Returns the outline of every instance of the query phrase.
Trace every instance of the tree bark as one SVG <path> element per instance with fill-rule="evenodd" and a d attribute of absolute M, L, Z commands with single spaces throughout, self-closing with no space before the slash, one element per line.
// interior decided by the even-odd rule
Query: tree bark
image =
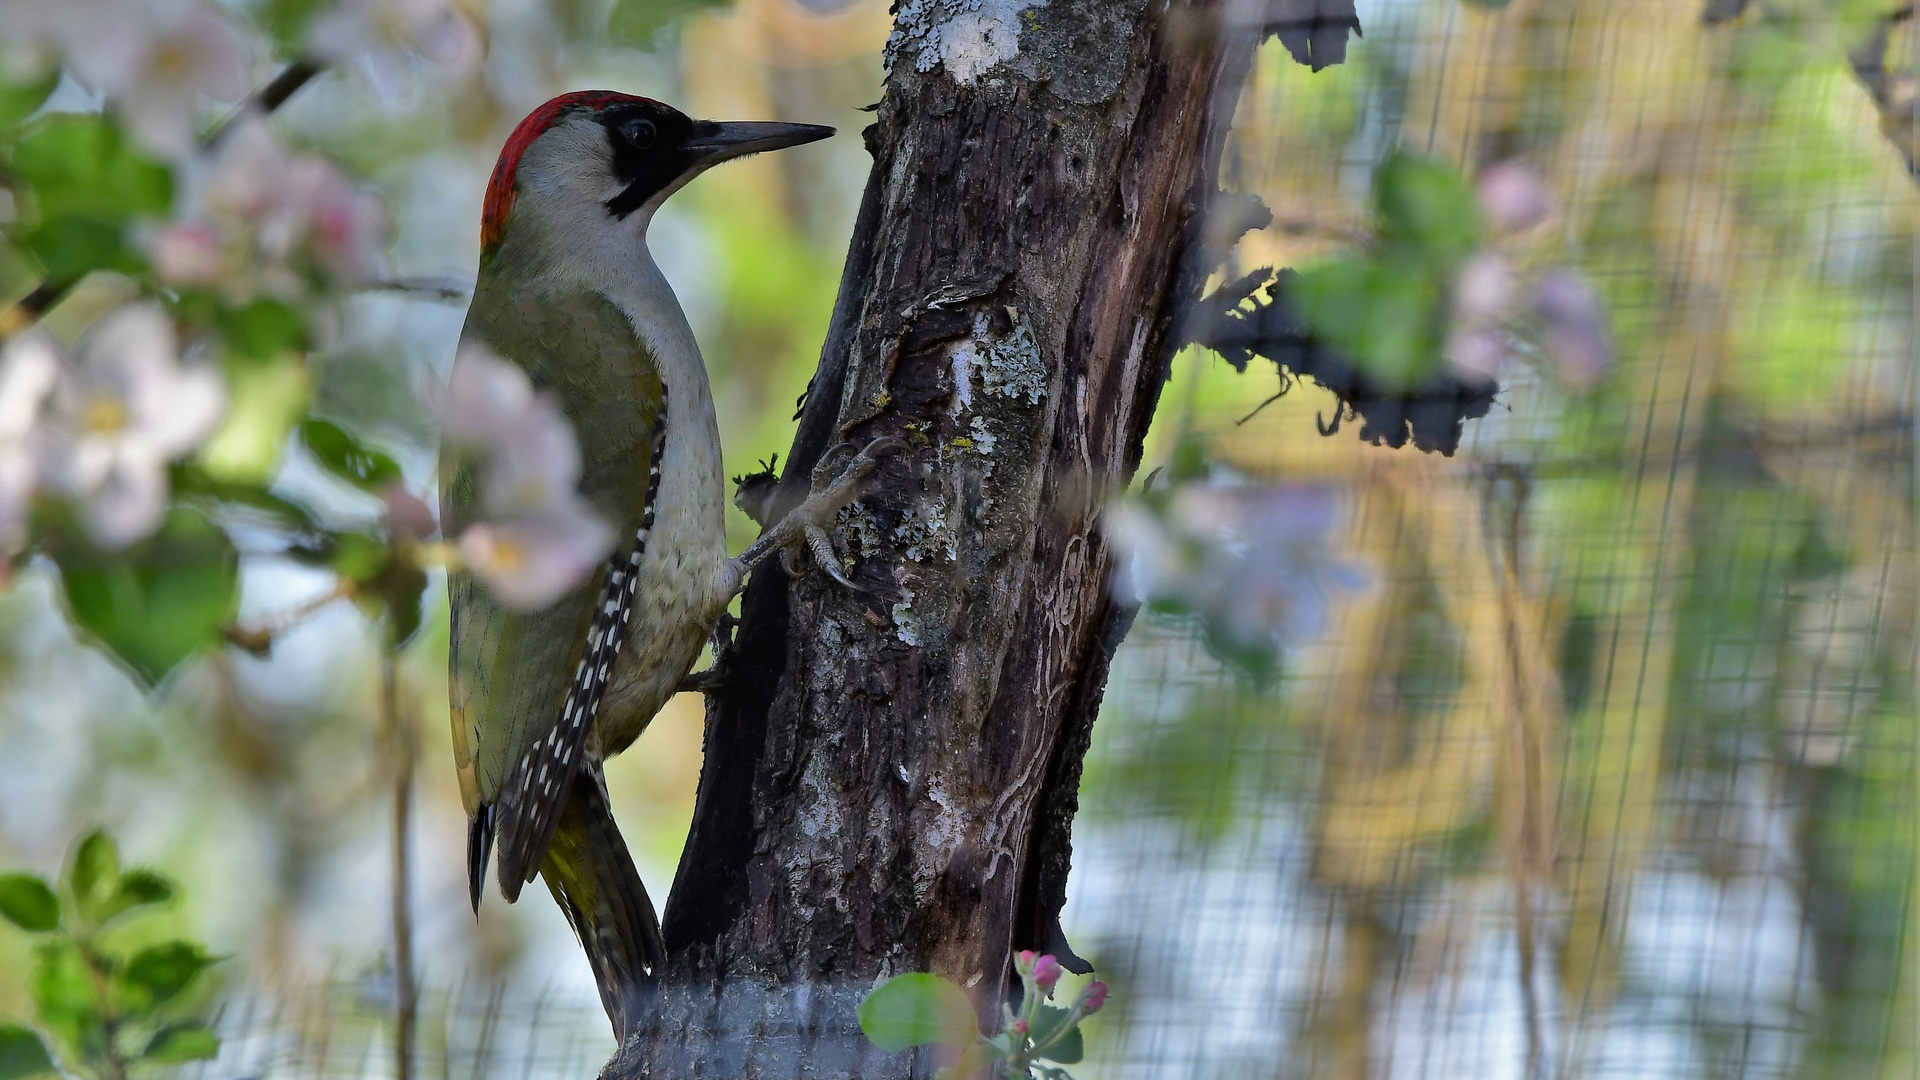
<path fill-rule="evenodd" d="M 905 1075 L 907 1061 L 875 1051 L 859 1034 L 853 1008 L 881 976 L 930 969 L 967 986 L 991 1030 L 1015 948 L 1062 949 L 1057 928 L 1079 772 L 1112 653 L 1131 614 L 1108 594 L 1112 560 L 1099 524 L 1104 501 L 1132 477 L 1171 356 L 1176 318 L 1201 285 L 1197 208 L 1211 196 L 1221 141 L 1253 50 L 1251 35 L 1226 33 L 1213 0 L 1063 0 L 1022 8 L 1019 0 L 906 0 L 900 6 L 885 97 L 865 138 L 874 160 L 832 323 L 776 500 L 776 513 L 798 501 L 827 448 L 892 435 L 910 448 L 887 461 L 838 529 L 865 595 L 842 590 L 817 571 L 792 580 L 772 563 L 748 587 L 722 690 L 709 700 L 705 761 L 695 818 L 663 922 L 670 964 L 658 987 L 656 1018 L 609 1063 L 608 1076 Z"/>

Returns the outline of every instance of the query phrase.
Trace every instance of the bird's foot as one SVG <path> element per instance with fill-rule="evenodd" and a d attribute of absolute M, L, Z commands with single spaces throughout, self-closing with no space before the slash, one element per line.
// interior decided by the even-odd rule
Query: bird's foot
<path fill-rule="evenodd" d="M 782 556 L 782 566 L 792 575 L 801 571 L 793 557 L 803 548 L 823 571 L 844 587 L 861 591 L 847 576 L 827 530 L 841 509 L 853 502 L 863 484 L 884 458 L 905 448 L 905 441 L 890 436 L 874 439 L 856 453 L 849 444 L 840 444 L 827 452 L 813 470 L 811 494 L 759 538 L 746 552 L 729 564 L 728 571 L 734 588 L 725 594 L 731 596 L 756 564 L 778 551 Z"/>
<path fill-rule="evenodd" d="M 866 592 L 845 575 L 843 560 L 827 530 L 842 509 L 855 500 L 860 488 L 884 458 L 905 449 L 905 441 L 891 436 L 874 439 L 856 453 L 850 443 L 842 443 L 830 449 L 812 470 L 812 494 L 788 516 L 798 529 L 782 548 L 781 563 L 790 576 L 798 576 L 805 570 L 798 560 L 802 549 L 811 556 L 814 563 L 840 585 L 853 591 Z"/>

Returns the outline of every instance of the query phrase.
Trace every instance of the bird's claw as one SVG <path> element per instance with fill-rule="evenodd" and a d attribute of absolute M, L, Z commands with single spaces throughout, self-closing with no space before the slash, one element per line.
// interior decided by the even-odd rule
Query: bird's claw
<path fill-rule="evenodd" d="M 842 568 L 840 558 L 834 547 L 828 534 L 820 527 L 809 523 L 803 526 L 804 541 L 815 562 L 826 573 L 843 587 L 856 592 L 868 591 L 856 584 L 845 575 Z"/>
<path fill-rule="evenodd" d="M 853 582 L 847 575 L 827 529 L 841 510 L 855 499 L 858 488 L 877 468 L 883 458 L 906 448 L 904 440 L 887 436 L 875 439 L 855 453 L 850 444 L 842 443 L 828 450 L 812 471 L 812 493 L 792 514 L 795 531 L 781 555 L 782 565 L 790 575 L 799 577 L 798 548 L 803 546 L 820 569 L 843 587 L 858 592 L 868 591 Z"/>
<path fill-rule="evenodd" d="M 883 459 L 906 448 L 905 440 L 892 436 L 882 436 L 871 441 L 843 465 L 839 464 L 852 450 L 852 444 L 843 442 L 829 449 L 815 466 L 812 473 L 812 496 L 806 501 L 811 504 L 817 499 L 834 504 L 830 513 L 837 513 L 839 508 L 852 500 L 854 488 L 871 475 Z M 825 525 L 824 520 L 814 524 Z"/>

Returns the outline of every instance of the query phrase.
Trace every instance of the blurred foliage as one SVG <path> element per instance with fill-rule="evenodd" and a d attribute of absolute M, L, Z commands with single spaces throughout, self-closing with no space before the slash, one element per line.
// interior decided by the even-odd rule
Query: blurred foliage
<path fill-rule="evenodd" d="M 867 994 L 856 1011 L 861 1031 L 880 1049 L 895 1053 L 921 1046 L 939 1047 L 945 1062 L 936 1072 L 936 1080 L 1073 1080 L 1062 1066 L 1080 1063 L 1085 1054 L 1082 1021 L 1106 1005 L 1108 984 L 1093 981 L 1067 1005 L 1049 1005 L 1064 969 L 1056 957 L 1023 951 L 1015 955 L 1012 966 L 1021 983 L 1019 1001 L 1002 1004 L 999 1031 L 989 1036 L 980 1031 L 972 1001 L 962 987 L 934 973 L 911 972 L 890 977 Z"/>
<path fill-rule="evenodd" d="M 127 552 L 103 552 L 69 530 L 67 544 L 49 551 L 59 564 L 67 602 L 74 620 L 150 685 L 158 682 L 190 655 L 217 642 L 236 605 L 238 559 L 230 541 L 203 513 L 181 507 L 169 513 L 159 532 Z"/>
<path fill-rule="evenodd" d="M 1481 225 L 1472 193 L 1454 169 L 1397 152 L 1375 171 L 1373 185 L 1379 247 L 1361 257 L 1339 257 L 1301 268 L 1290 292 L 1309 331 L 1347 350 L 1362 370 L 1392 388 L 1410 387 L 1425 381 L 1438 368 L 1446 318 L 1441 306 L 1454 272 L 1479 243 Z"/>
<path fill-rule="evenodd" d="M 198 1016 L 204 993 L 188 993 L 215 961 L 198 943 L 177 938 L 139 945 L 122 933 L 120 923 L 173 900 L 178 889 L 170 880 L 150 870 L 121 867 L 117 847 L 109 834 L 97 829 L 77 842 L 58 887 L 34 874 L 0 874 L 0 917 L 36 937 L 33 968 L 28 974 L 36 1030 L 0 1024 L 0 1077 L 24 1077 L 61 1072 L 109 1080 L 124 1080 L 135 1067 L 176 1065 L 215 1057 L 221 1044 L 209 1025 Z"/>
<path fill-rule="evenodd" d="M 126 243 L 128 225 L 135 216 L 164 214 L 171 206 L 174 180 L 166 167 L 134 149 L 115 123 L 98 116 L 52 115 L 33 124 L 8 149 L 7 166 L 33 194 L 22 220 L 32 223 L 14 231 L 15 239 L 38 259 L 51 282 L 67 286 L 95 269 L 138 273 L 145 263 Z"/>

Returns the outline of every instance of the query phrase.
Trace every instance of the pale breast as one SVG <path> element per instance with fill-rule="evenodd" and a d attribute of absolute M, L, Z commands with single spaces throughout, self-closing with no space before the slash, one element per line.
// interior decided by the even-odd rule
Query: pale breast
<path fill-rule="evenodd" d="M 632 621 L 600 709 L 598 724 L 602 755 L 617 754 L 636 739 L 692 669 L 709 634 L 715 575 L 727 559 L 723 500 L 725 495 L 719 432 L 703 369 L 696 378 L 675 379 L 668 373 L 668 424 L 654 524 L 638 569 Z"/>

